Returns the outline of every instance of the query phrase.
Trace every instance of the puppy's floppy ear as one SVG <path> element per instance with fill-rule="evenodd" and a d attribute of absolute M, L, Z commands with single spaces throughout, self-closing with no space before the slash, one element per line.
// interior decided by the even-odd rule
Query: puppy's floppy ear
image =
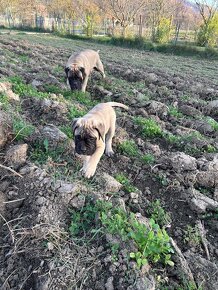
<path fill-rule="evenodd" d="M 97 130 L 97 131 L 99 135 L 99 140 L 101 138 L 104 143 L 105 129 L 105 125 L 101 123 L 99 124 L 93 129 Z"/>
<path fill-rule="evenodd" d="M 68 77 L 68 73 L 70 69 L 69 67 L 65 67 L 65 72 Z"/>
<path fill-rule="evenodd" d="M 74 135 L 75 133 L 76 128 L 77 130 L 78 124 L 77 123 L 78 119 L 79 118 L 75 118 L 72 123 L 72 129 Z"/>
<path fill-rule="evenodd" d="M 79 69 L 82 74 L 83 78 L 84 79 L 86 75 L 85 70 L 85 68 L 84 67 L 80 67 Z"/>

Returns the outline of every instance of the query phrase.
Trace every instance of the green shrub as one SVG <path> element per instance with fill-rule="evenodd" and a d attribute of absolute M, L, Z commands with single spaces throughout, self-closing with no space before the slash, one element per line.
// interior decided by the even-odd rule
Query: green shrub
<path fill-rule="evenodd" d="M 151 119 L 146 119 L 142 117 L 135 117 L 133 120 L 135 124 L 139 126 L 140 131 L 143 137 L 153 138 L 154 137 L 162 136 L 162 131 L 160 125 L 154 120 L 150 118 Z"/>
<path fill-rule="evenodd" d="M 161 207 L 160 200 L 157 200 L 150 203 L 148 209 L 148 213 L 152 219 L 162 227 L 170 224 L 171 222 L 171 218 L 169 214 Z"/>
<path fill-rule="evenodd" d="M 155 163 L 155 158 L 153 154 L 145 154 L 147 155 L 143 155 L 141 158 L 141 159 L 143 162 L 143 163 L 147 164 L 151 164 Z"/>
<path fill-rule="evenodd" d="M 123 174 L 117 174 L 115 177 L 115 179 L 123 185 L 125 191 L 130 192 L 128 193 L 133 192 L 137 191 L 137 188 L 132 185 L 131 184 L 127 177 Z"/>
<path fill-rule="evenodd" d="M 135 157 L 139 155 L 138 148 L 136 144 L 133 140 L 128 140 L 123 142 L 118 146 L 118 147 L 121 152 L 122 153 L 130 157 Z"/>
<path fill-rule="evenodd" d="M 13 132 L 15 140 L 23 140 L 23 139 L 28 137 L 29 136 L 34 132 L 35 128 L 35 127 L 23 119 L 19 116 L 20 117 L 14 117 L 13 120 Z"/>
<path fill-rule="evenodd" d="M 156 224 L 154 220 L 150 219 L 148 226 L 138 221 L 133 213 L 127 213 L 122 207 L 114 207 L 111 202 L 101 201 L 97 201 L 96 203 L 92 202 L 88 202 L 79 212 L 75 210 L 71 211 L 71 223 L 69 229 L 73 238 L 81 238 L 92 233 L 92 237 L 100 232 L 106 234 L 110 233 L 115 236 L 119 236 L 127 245 L 133 241 L 138 251 L 129 253 L 130 258 L 135 259 L 139 268 L 149 262 L 156 263 L 159 261 L 167 265 L 173 266 L 173 262 L 171 260 L 171 255 L 173 252 L 170 242 L 170 238 L 165 230 L 160 228 L 158 224 Z M 112 251 L 116 253 L 119 249 L 119 244 L 111 245 Z M 100 221 L 100 224 L 97 222 Z"/>

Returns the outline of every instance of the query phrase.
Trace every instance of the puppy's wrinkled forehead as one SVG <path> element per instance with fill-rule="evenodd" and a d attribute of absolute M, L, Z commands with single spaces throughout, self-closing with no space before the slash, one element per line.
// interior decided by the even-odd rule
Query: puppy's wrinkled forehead
<path fill-rule="evenodd" d="M 98 135 L 98 133 L 95 128 L 96 128 L 96 123 L 95 121 L 83 119 L 81 118 L 82 119 L 78 119 L 75 125 L 75 130 L 74 134 L 77 135 L 85 136 L 89 135 L 90 136 L 97 137 Z"/>

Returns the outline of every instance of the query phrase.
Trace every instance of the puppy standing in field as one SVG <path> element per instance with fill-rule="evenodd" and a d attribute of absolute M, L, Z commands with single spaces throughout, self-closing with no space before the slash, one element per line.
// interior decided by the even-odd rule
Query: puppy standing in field
<path fill-rule="evenodd" d="M 90 178 L 95 174 L 96 168 L 99 161 L 104 152 L 109 156 L 113 156 L 112 143 L 112 139 L 114 135 L 115 131 L 116 115 L 115 111 L 112 107 L 120 107 L 128 110 L 127 106 L 123 104 L 115 102 L 110 102 L 106 103 L 101 103 L 97 105 L 92 109 L 84 116 L 73 120 L 72 128 L 75 138 L 75 151 L 79 154 L 84 156 L 84 160 L 82 169 L 81 169 L 85 177 Z"/>
<path fill-rule="evenodd" d="M 65 71 L 71 90 L 80 90 L 84 92 L 85 92 L 88 80 L 88 78 L 93 69 L 94 69 L 102 74 L 103 78 L 105 78 L 104 68 L 99 56 L 99 50 L 97 51 L 87 49 L 78 53 L 72 55 L 69 59 L 66 65 L 65 70 Z"/>

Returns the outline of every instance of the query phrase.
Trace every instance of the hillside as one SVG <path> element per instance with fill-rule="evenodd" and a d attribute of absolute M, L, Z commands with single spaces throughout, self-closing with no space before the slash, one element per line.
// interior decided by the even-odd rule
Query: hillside
<path fill-rule="evenodd" d="M 47 34 L 12 32 L 11 35 L 0 35 L 0 149 L 0 288 L 6 290 L 63 290 L 67 289 L 106 290 L 196 289 L 213 290 L 218 289 L 218 127 L 218 61 L 177 56 L 122 48 L 83 41 L 60 38 Z M 98 102 L 117 101 L 130 106 L 129 113 L 116 108 L 117 125 L 113 146 L 115 154 L 112 158 L 104 156 L 99 163 L 96 175 L 88 181 L 80 174 L 81 160 L 75 153 L 71 124 L 73 119 L 83 115 Z M 88 83 L 87 93 L 72 93 L 66 85 L 64 66 L 71 53 L 86 48 L 100 49 L 100 55 L 106 71 L 106 79 L 102 80 L 98 73 L 94 71 Z"/>

